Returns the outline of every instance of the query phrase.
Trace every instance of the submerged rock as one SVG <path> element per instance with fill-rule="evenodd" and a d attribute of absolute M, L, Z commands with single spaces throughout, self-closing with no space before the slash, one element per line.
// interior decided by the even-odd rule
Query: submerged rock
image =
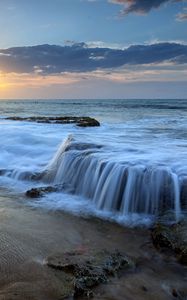
<path fill-rule="evenodd" d="M 62 183 L 64 184 L 59 184 L 47 186 L 42 186 L 30 189 L 25 192 L 25 195 L 30 198 L 39 198 L 45 196 L 45 194 L 57 192 L 64 190 L 69 191 L 67 192 L 72 193 L 73 191 L 71 187 L 72 186 L 66 183 Z"/>
<path fill-rule="evenodd" d="M 39 198 L 43 196 L 48 193 L 50 193 L 57 192 L 63 188 L 62 185 L 56 185 L 52 186 L 42 187 L 33 188 L 29 190 L 25 191 L 27 192 L 25 193 L 27 197 L 34 198 Z"/>
<path fill-rule="evenodd" d="M 81 127 L 85 127 L 100 126 L 100 122 L 95 119 L 90 117 L 73 117 L 69 116 L 59 117 L 46 117 L 38 116 L 34 117 L 11 117 L 5 118 L 9 120 L 20 121 L 25 121 L 41 123 L 45 123 L 62 124 L 69 124 L 74 123 L 78 126 Z"/>
<path fill-rule="evenodd" d="M 156 225 L 153 229 L 151 234 L 152 236 L 153 243 L 157 249 L 168 249 L 172 250 L 175 254 L 179 262 L 183 264 L 187 265 L 187 223 L 185 222 L 180 222 L 182 223 L 175 224 L 171 226 L 168 226 L 160 224 L 156 224 Z"/>
<path fill-rule="evenodd" d="M 60 254 L 48 257 L 46 261 L 47 265 L 52 268 L 72 275 L 72 279 L 74 283 L 73 288 L 73 293 L 74 297 L 78 297 L 82 296 L 91 297 L 93 294 L 93 288 L 101 283 L 107 283 L 109 277 L 119 273 L 121 271 L 131 268 L 135 267 L 135 264 L 132 259 L 124 255 L 117 251 L 111 253 L 104 250 L 104 251 L 88 253 L 77 251 L 71 252 L 67 252 Z"/>

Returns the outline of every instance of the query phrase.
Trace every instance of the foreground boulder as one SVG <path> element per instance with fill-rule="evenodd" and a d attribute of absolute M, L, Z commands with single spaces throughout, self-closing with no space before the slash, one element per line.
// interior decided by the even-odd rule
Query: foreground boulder
<path fill-rule="evenodd" d="M 135 263 L 130 258 L 125 255 L 123 255 L 118 251 L 111 253 L 105 250 L 98 252 L 90 252 L 88 253 L 80 251 L 67 252 L 48 257 L 46 260 L 46 263 L 49 267 L 71 276 L 68 280 L 70 287 L 71 285 L 72 290 L 70 294 L 75 297 L 85 296 L 89 298 L 93 295 L 93 288 L 101 283 L 107 283 L 110 277 L 130 268 L 135 268 Z"/>
<path fill-rule="evenodd" d="M 168 226 L 160 224 L 156 224 L 151 233 L 153 243 L 157 249 L 168 249 L 172 251 L 176 256 L 179 262 L 183 264 L 187 265 L 187 223 L 185 222 L 180 222 L 182 223 L 175 224 L 171 226 Z"/>
<path fill-rule="evenodd" d="M 75 123 L 77 126 L 82 127 L 91 127 L 100 126 L 100 122 L 95 119 L 90 117 L 73 117 L 69 116 L 59 117 L 50 117 L 35 116 L 31 117 L 11 117 L 5 118 L 9 120 L 20 121 L 25 121 L 41 123 L 45 123 L 62 124 L 68 124 Z"/>

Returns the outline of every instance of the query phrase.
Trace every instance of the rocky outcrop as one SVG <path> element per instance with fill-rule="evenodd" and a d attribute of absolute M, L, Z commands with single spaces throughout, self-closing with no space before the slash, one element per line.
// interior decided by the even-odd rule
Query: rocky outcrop
<path fill-rule="evenodd" d="M 156 224 L 151 233 L 153 242 L 156 248 L 161 250 L 164 249 L 168 249 L 172 251 L 176 256 L 179 262 L 183 264 L 187 265 L 187 223 L 185 222 L 180 222 L 182 223 L 175 224 L 171 226 L 168 226 L 160 224 Z"/>
<path fill-rule="evenodd" d="M 29 117 L 11 117 L 5 118 L 9 120 L 20 121 L 25 121 L 41 123 L 63 124 L 68 124 L 75 123 L 77 126 L 82 127 L 91 127 L 100 126 L 100 122 L 95 119 L 90 117 L 73 117 L 69 116 L 59 117 L 48 117 L 36 116 L 33 116 Z"/>
<path fill-rule="evenodd" d="M 49 267 L 62 272 L 66 274 L 72 278 L 68 280 L 72 287 L 71 296 L 78 297 L 85 296 L 89 298 L 93 295 L 93 288 L 101 283 L 107 283 L 109 277 L 127 269 L 135 267 L 135 264 L 132 259 L 131 259 L 125 255 L 123 255 L 118 251 L 111 253 L 105 250 L 104 251 L 87 253 L 80 251 L 67 252 L 48 257 L 46 260 L 46 263 Z"/>

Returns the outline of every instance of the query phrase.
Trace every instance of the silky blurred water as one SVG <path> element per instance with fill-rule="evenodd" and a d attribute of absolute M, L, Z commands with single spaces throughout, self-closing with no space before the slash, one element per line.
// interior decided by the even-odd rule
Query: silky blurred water
<path fill-rule="evenodd" d="M 101 160 L 111 161 L 130 166 L 147 166 L 150 168 L 162 167 L 170 170 L 178 176 L 179 180 L 187 178 L 187 100 L 8 100 L 6 101 L 0 100 L 0 169 L 11 170 L 15 170 L 18 172 L 29 171 L 33 172 L 38 171 L 45 167 L 53 157 L 59 146 L 68 135 L 72 134 L 77 142 L 87 142 L 103 146 L 94 155 Z M 90 116 L 98 119 L 101 123 L 101 127 L 85 128 L 79 128 L 72 124 L 67 125 L 53 124 L 42 124 L 27 122 L 22 122 L 6 120 L 5 118 L 12 116 Z M 6 176 L 0 176 L 0 185 L 3 187 L 8 187 L 10 191 L 23 191 L 32 186 L 32 182 L 20 180 Z M 57 201 L 53 200 L 53 206 L 49 195 L 44 202 L 42 199 L 43 206 L 50 204 L 50 208 L 58 203 L 57 207 L 60 208 L 59 195 Z M 60 202 L 63 210 L 63 201 Z"/>

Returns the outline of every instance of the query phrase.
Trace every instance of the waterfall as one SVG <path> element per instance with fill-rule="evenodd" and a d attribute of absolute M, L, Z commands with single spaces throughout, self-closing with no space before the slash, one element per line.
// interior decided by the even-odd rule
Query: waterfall
<path fill-rule="evenodd" d="M 178 176 L 176 174 L 172 174 L 174 187 L 174 195 L 175 205 L 175 209 L 176 221 L 179 221 L 180 220 L 181 212 L 180 197 L 180 189 Z"/>
<path fill-rule="evenodd" d="M 180 181 L 178 177 L 169 167 L 159 166 L 132 165 L 109 161 L 96 154 L 100 147 L 94 144 L 80 143 L 76 143 L 71 136 L 60 146 L 56 154 L 47 167 L 43 174 L 42 180 L 49 184 L 61 184 L 65 187 L 68 187 L 68 191 L 75 194 L 80 195 L 92 200 L 96 207 L 100 210 L 114 212 L 125 216 L 132 213 L 148 214 L 157 216 L 166 211 L 173 211 L 177 222 L 181 216 L 180 193 Z"/>

